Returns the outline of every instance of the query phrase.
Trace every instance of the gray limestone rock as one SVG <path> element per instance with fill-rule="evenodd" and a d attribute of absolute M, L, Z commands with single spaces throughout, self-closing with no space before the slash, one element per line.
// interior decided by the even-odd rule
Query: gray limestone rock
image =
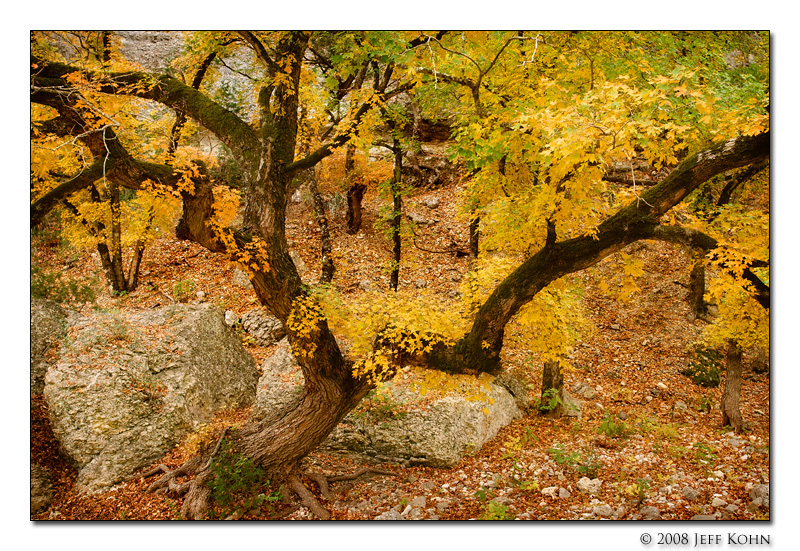
<path fill-rule="evenodd" d="M 277 318 L 266 308 L 262 307 L 258 307 L 250 310 L 242 315 L 240 320 L 242 327 L 255 341 L 260 346 L 272 346 L 278 342 L 286 336 L 286 331 L 281 321 Z"/>
<path fill-rule="evenodd" d="M 53 301 L 33 298 L 30 305 L 30 336 L 31 340 L 30 347 L 30 394 L 41 394 L 44 388 L 44 377 L 48 368 L 56 362 L 52 361 L 57 358 L 57 354 L 67 334 L 67 315 L 58 304 Z M 52 351 L 52 356 L 47 353 Z"/>
<path fill-rule="evenodd" d="M 252 358 L 244 349 L 235 333 L 224 321 L 223 311 L 211 304 L 191 305 L 176 304 L 165 308 L 121 314 L 93 313 L 79 326 L 73 326 L 74 340 L 46 375 L 44 392 L 52 428 L 62 451 L 79 470 L 76 484 L 79 489 L 93 491 L 114 485 L 160 457 L 196 426 L 211 419 L 221 409 L 250 405 L 254 399 L 258 374 Z"/>
<path fill-rule="evenodd" d="M 52 477 L 49 470 L 34 463 L 30 463 L 30 508 L 31 514 L 36 514 L 45 510 L 49 507 L 53 500 L 54 492 Z"/>
<path fill-rule="evenodd" d="M 476 451 L 505 425 L 522 416 L 513 396 L 503 387 L 488 382 L 475 397 L 450 392 L 423 407 L 424 398 L 412 391 L 389 382 L 382 386 L 382 395 L 389 402 L 403 406 L 403 412 L 394 412 L 383 403 L 381 408 L 360 407 L 348 414 L 321 445 L 321 449 L 356 456 L 364 460 L 444 467 L 452 466 L 465 455 Z M 285 408 L 290 407 L 300 394 L 304 379 L 287 340 L 283 339 L 274 355 L 263 364 L 253 411 L 254 415 L 261 418 L 271 415 L 277 415 Z"/>

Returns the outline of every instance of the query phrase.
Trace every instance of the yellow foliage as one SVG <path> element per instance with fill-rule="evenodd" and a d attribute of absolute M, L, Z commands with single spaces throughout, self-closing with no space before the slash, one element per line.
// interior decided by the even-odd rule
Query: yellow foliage
<path fill-rule="evenodd" d="M 299 295 L 293 302 L 293 306 L 287 321 L 287 328 L 296 335 L 296 339 L 295 343 L 301 343 L 301 346 L 293 346 L 293 352 L 298 355 L 308 357 L 313 356 L 316 349 L 316 344 L 313 339 L 320 329 L 319 325 L 325 318 L 321 307 L 317 300 L 313 297 L 305 295 Z"/>
<path fill-rule="evenodd" d="M 349 297 L 344 301 L 334 289 L 325 286 L 316 288 L 314 292 L 334 333 L 344 336 L 352 344 L 352 353 L 358 357 L 367 358 L 372 362 L 381 362 L 378 358 L 369 358 L 375 343 L 376 335 L 385 344 L 387 352 L 401 352 L 412 356 L 431 352 L 437 344 L 452 344 L 466 331 L 467 321 L 454 313 L 444 304 L 440 304 L 435 296 L 427 290 L 417 290 L 413 292 L 402 290 L 383 293 L 365 293 Z"/>
<path fill-rule="evenodd" d="M 722 266 L 718 276 L 709 281 L 706 299 L 718 305 L 719 312 L 713 323 L 706 328 L 704 337 L 711 345 L 722 345 L 730 339 L 736 340 L 742 348 L 757 347 L 769 349 L 770 326 L 769 321 L 769 310 L 763 308 L 750 294 L 751 284 L 742 278 L 742 274 L 748 263 L 746 258 L 730 250 L 717 249 L 715 259 L 712 265 Z"/>
<path fill-rule="evenodd" d="M 371 160 L 368 155 L 356 150 L 354 157 L 354 169 L 349 175 L 345 174 L 345 160 L 346 148 L 340 148 L 323 162 L 318 173 L 318 181 L 321 189 L 331 192 L 343 192 L 356 183 L 364 184 L 369 189 L 374 189 L 380 184 L 392 178 L 394 169 L 393 162 L 380 160 L 380 161 Z"/>

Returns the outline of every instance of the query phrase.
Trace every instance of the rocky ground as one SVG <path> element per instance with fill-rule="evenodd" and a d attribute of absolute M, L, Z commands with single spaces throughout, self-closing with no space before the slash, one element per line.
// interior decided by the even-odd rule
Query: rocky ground
<path fill-rule="evenodd" d="M 450 469 L 392 465 L 373 465 L 393 475 L 371 473 L 330 485 L 331 497 L 324 503 L 337 519 L 421 519 L 438 520 L 491 519 L 551 520 L 562 519 L 693 519 L 769 519 L 770 445 L 770 383 L 763 357 L 747 355 L 741 408 L 748 425 L 744 434 L 736 435 L 720 427 L 719 399 L 722 388 L 702 389 L 680 373 L 692 358 L 690 346 L 702 336 L 704 322 L 692 319 L 684 299 L 690 266 L 686 252 L 660 243 L 641 242 L 625 250 L 644 260 L 644 275 L 636 282 L 641 289 L 629 302 L 620 302 L 600 291 L 598 282 L 614 280 L 616 259 L 612 257 L 578 276 L 588 288 L 581 304 L 590 325 L 568 360 L 572 366 L 565 374 L 565 385 L 582 403 L 581 416 L 553 420 L 533 414 L 508 425 L 488 444 Z M 193 281 L 193 299 L 212 302 L 240 315 L 258 304 L 253 292 L 233 283 L 234 267 L 192 243 L 160 239 L 144 254 L 141 288 L 125 297 L 98 296 L 98 307 L 121 309 L 146 308 L 171 303 L 176 281 Z M 76 473 L 58 454 L 41 395 L 31 395 L 31 462 L 51 470 L 55 497 L 50 507 L 33 519 L 176 519 L 181 505 L 168 497 L 144 493 L 149 481 L 136 479 L 99 494 L 77 494 L 73 489 Z M 467 270 L 466 259 L 450 254 L 426 252 L 466 243 L 466 222 L 456 216 L 458 187 L 421 191 L 406 199 L 407 207 L 425 222 L 418 225 L 417 249 L 409 242 L 404 257 L 409 261 L 401 273 L 401 288 L 426 288 L 455 306 L 460 280 Z M 342 205 L 333 201 L 331 217 L 337 273 L 333 284 L 344 294 L 362 292 L 363 287 L 387 288 L 390 245 L 373 226 L 379 206 L 389 201 L 368 193 L 363 228 L 355 237 L 344 234 Z M 306 281 L 316 281 L 320 266 L 319 233 L 307 202 L 292 202 L 287 230 L 294 249 L 307 266 Z M 541 362 L 510 329 L 504 354 L 507 368 L 527 383 L 532 396 L 541 393 Z M 39 260 L 74 277 L 98 271 L 100 263 L 89 255 L 67 258 L 59 249 L 34 242 Z M 216 512 L 223 518 L 262 519 L 270 518 L 307 519 L 311 514 L 303 508 L 290 512 L 262 503 L 248 508 Z M 366 464 L 341 456 L 313 454 L 308 460 L 313 469 L 330 475 L 356 472 Z M 245 339 L 245 344 L 259 364 L 275 350 Z M 162 462 L 175 467 L 185 459 L 185 448 L 177 447 Z M 246 417 L 248 410 L 226 411 L 216 421 L 221 424 Z"/>

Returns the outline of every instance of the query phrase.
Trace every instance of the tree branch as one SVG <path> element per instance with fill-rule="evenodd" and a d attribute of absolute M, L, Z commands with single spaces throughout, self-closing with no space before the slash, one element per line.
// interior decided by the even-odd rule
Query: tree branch
<path fill-rule="evenodd" d="M 594 233 L 554 243 L 544 247 L 524 262 L 498 285 L 476 314 L 471 330 L 451 349 L 436 350 L 431 357 L 433 365 L 443 366 L 449 371 L 498 373 L 501 368 L 499 362 L 505 326 L 517 312 L 548 284 L 563 276 L 589 267 L 632 242 L 651 237 L 660 217 L 700 185 L 717 174 L 769 158 L 771 135 L 767 132 L 756 136 L 735 138 L 686 158 L 668 177 L 599 225 Z"/>
<path fill-rule="evenodd" d="M 254 51 L 259 60 L 261 60 L 267 70 L 270 77 L 272 77 L 281 71 L 280 67 L 269 55 L 262 42 L 250 31 L 237 31 L 238 33 L 244 40 Z"/>

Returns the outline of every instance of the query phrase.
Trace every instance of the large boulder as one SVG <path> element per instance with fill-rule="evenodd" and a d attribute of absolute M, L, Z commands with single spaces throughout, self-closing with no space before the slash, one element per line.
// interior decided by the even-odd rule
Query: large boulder
<path fill-rule="evenodd" d="M 476 452 L 504 426 L 523 415 L 512 394 L 503 386 L 492 383 L 479 384 L 474 381 L 464 384 L 462 392 L 441 392 L 434 389 L 423 397 L 410 374 L 401 381 L 386 383 L 364 400 L 354 411 L 347 415 L 322 444 L 321 449 L 356 456 L 360 459 L 439 467 L 449 467 L 458 462 L 464 455 Z M 263 417 L 290 405 L 298 396 L 303 384 L 303 376 L 291 351 L 288 340 L 283 340 L 274 355 L 263 363 L 253 415 Z"/>
<path fill-rule="evenodd" d="M 66 314 L 57 303 L 48 300 L 32 298 L 30 306 L 30 336 L 31 340 L 30 349 L 30 371 L 31 385 L 30 390 L 31 394 L 41 394 L 44 388 L 44 376 L 48 368 L 55 363 L 58 356 L 58 351 L 66 338 L 67 318 Z"/>
<path fill-rule="evenodd" d="M 209 304 L 191 305 L 176 304 L 163 308 L 123 314 L 95 313 L 74 322 L 70 329 L 70 345 L 65 347 L 59 363 L 47 371 L 44 391 L 52 428 L 63 452 L 79 470 L 76 484 L 80 489 L 93 491 L 118 483 L 140 468 L 152 463 L 179 442 L 182 437 L 222 409 L 250 405 L 254 399 L 258 373 L 252 358 L 243 348 L 233 329 L 225 324 L 223 311 Z"/>
<path fill-rule="evenodd" d="M 31 491 L 30 498 L 30 510 L 32 515 L 40 513 L 48 508 L 52 502 L 54 494 L 54 490 L 52 476 L 49 470 L 34 463 L 30 463 L 30 487 Z"/>

